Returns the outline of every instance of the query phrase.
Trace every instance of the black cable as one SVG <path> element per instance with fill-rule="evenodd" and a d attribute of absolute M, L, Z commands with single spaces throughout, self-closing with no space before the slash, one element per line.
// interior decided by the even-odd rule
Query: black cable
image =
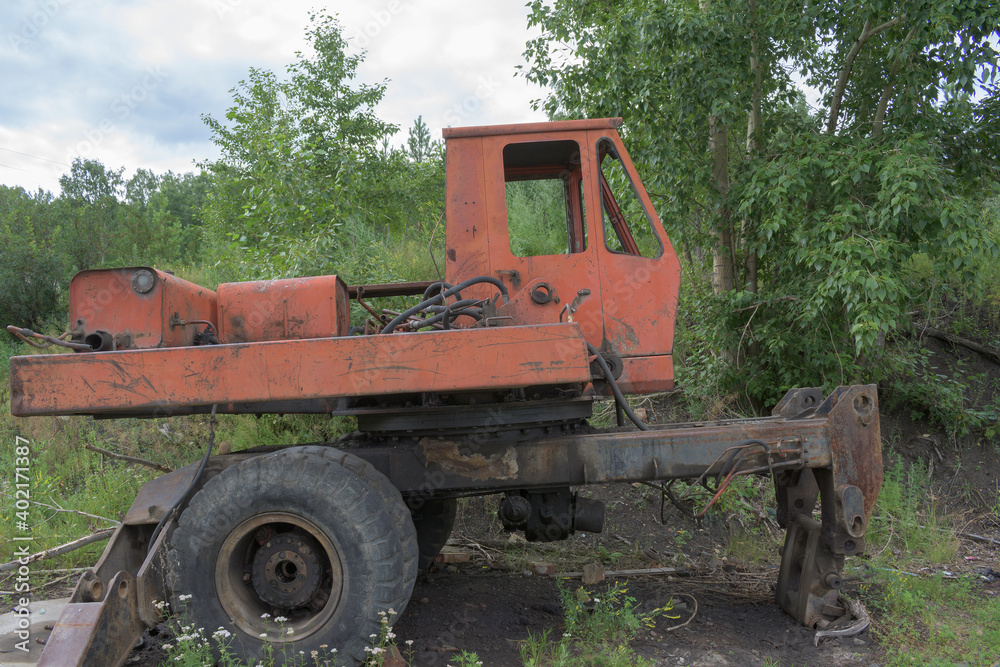
<path fill-rule="evenodd" d="M 444 281 L 439 281 L 430 284 L 423 294 L 423 299 L 426 300 L 430 298 L 435 291 L 439 294 L 455 286 Z M 456 293 L 459 299 L 461 299 L 461 295 Z"/>
<path fill-rule="evenodd" d="M 490 276 L 481 276 L 471 278 L 408 309 L 397 316 L 385 326 L 381 333 L 386 334 L 391 332 L 402 323 L 407 321 L 410 317 L 430 306 L 441 304 L 447 297 L 457 294 L 462 290 L 479 283 L 489 283 L 497 287 L 501 293 L 504 303 L 508 302 L 509 294 L 505 285 L 500 281 Z"/>
<path fill-rule="evenodd" d="M 444 323 L 446 330 L 449 326 L 450 322 L 460 316 L 468 316 L 474 319 L 479 320 L 483 319 L 481 313 L 477 313 L 470 309 L 464 309 L 457 311 L 447 310 L 443 310 L 432 316 L 421 320 L 411 320 L 407 326 L 414 330 L 436 324 L 440 322 Z"/>
<path fill-rule="evenodd" d="M 604 374 L 605 378 L 612 390 L 617 404 L 629 418 L 640 430 L 649 431 L 649 427 L 641 421 L 628 404 L 625 398 L 617 384 L 612 371 L 607 362 L 593 345 L 588 342 L 587 346 L 590 353 L 596 356 L 596 359 Z"/>
<path fill-rule="evenodd" d="M 188 487 L 169 510 L 161 519 L 157 525 L 150 539 L 147 551 L 147 555 L 151 552 L 158 536 L 167 522 L 186 498 L 199 481 L 210 457 L 214 444 L 214 435 L 215 417 L 217 404 L 213 404 L 210 415 L 210 431 L 208 444 L 206 452 L 196 473 Z"/>

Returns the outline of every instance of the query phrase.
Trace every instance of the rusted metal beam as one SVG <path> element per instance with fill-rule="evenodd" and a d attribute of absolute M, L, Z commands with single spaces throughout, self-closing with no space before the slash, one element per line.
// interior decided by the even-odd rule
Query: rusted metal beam
<path fill-rule="evenodd" d="M 855 486 L 864 498 L 861 533 L 872 510 L 867 499 L 877 497 L 882 475 L 874 472 L 881 460 L 881 445 L 877 417 L 877 392 L 872 385 L 842 388 L 826 399 L 820 409 L 800 417 L 780 417 L 657 426 L 646 432 L 601 432 L 549 437 L 518 444 L 495 441 L 493 434 L 499 423 L 466 437 L 451 440 L 438 438 L 400 439 L 396 444 L 359 448 L 351 451 L 375 464 L 404 494 L 469 493 L 515 489 L 583 485 L 588 484 L 693 478 L 721 471 L 735 446 L 745 446 L 745 454 L 738 464 L 741 469 L 767 473 L 784 469 L 836 469 L 839 483 Z M 847 466 L 848 461 L 867 461 L 870 466 Z M 749 444 L 762 441 L 763 446 Z"/>
<path fill-rule="evenodd" d="M 423 295 L 426 289 L 432 285 L 436 281 L 418 281 L 415 282 L 380 284 L 352 285 L 348 286 L 348 294 L 351 299 L 356 299 L 360 293 L 363 297 L 370 298 Z"/>
<path fill-rule="evenodd" d="M 770 444 L 776 453 L 780 450 L 788 462 L 798 462 L 796 468 L 829 466 L 830 445 L 827 420 L 789 420 L 782 417 L 713 425 L 689 425 L 685 427 L 657 427 L 645 432 L 603 432 L 551 437 L 519 444 L 492 441 L 488 432 L 452 440 L 427 437 L 386 446 L 364 447 L 352 451 L 380 468 L 403 493 L 496 491 L 511 488 L 570 486 L 598 483 L 644 481 L 693 478 L 707 471 L 713 475 L 722 468 L 724 455 L 735 445 L 756 439 Z M 767 466 L 763 449 L 758 448 L 742 461 L 747 466 Z"/>
<path fill-rule="evenodd" d="M 345 396 L 365 396 L 423 392 L 457 392 L 590 382 L 591 375 L 585 342 L 577 324 L 548 325 L 426 332 L 403 334 L 281 341 L 80 354 L 22 356 L 11 358 L 11 411 L 15 415 L 131 413 L 162 414 L 192 406 L 304 400 Z"/>

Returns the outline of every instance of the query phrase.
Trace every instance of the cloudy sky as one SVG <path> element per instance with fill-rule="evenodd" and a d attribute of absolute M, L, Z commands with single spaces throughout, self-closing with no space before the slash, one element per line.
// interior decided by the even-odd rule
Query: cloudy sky
<path fill-rule="evenodd" d="M 253 67 L 282 71 L 306 45 L 303 38 L 310 11 L 319 8 L 338 15 L 352 47 L 369 52 L 359 74 L 365 83 L 390 79 L 379 116 L 402 127 L 396 143 L 403 143 L 406 128 L 421 114 L 436 138 L 444 126 L 542 120 L 543 114 L 531 110 L 530 101 L 543 93 L 514 74 L 527 38 L 525 0 L 496 0 L 486 3 L 451 0 L 370 0 L 323 3 L 313 0 L 1 0 L 0 11 L 0 184 L 59 192 L 58 179 L 76 156 L 99 160 L 110 168 L 125 167 L 127 176 L 140 166 L 157 172 L 194 170 L 196 161 L 217 156 L 200 115 L 207 113 L 221 119 L 230 103 L 229 91 Z"/>

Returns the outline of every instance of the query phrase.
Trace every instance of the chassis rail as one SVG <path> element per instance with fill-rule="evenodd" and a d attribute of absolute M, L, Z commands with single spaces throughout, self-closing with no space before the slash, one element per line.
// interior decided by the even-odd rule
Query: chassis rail
<path fill-rule="evenodd" d="M 837 603 L 844 557 L 864 552 L 865 534 L 883 478 L 877 390 L 874 385 L 840 387 L 824 399 L 817 388 L 791 390 L 768 418 L 660 426 L 646 432 L 609 431 L 545 438 L 521 444 L 499 444 L 474 435 L 450 440 L 429 437 L 398 440 L 391 445 L 357 446 L 350 451 L 370 462 L 393 482 L 414 506 L 420 498 L 599 483 L 685 479 L 721 474 L 771 474 L 775 480 L 778 522 L 788 529 L 777 588 L 777 602 L 800 623 L 821 628 L 844 611 Z M 154 480 L 143 487 L 95 568 L 84 573 L 43 652 L 39 665 L 121 664 L 146 625 L 152 627 L 162 620 L 157 602 L 166 599 L 166 544 L 177 515 L 171 517 L 150 550 L 152 529 L 187 490 L 198 466 L 194 464 Z M 201 481 L 260 452 L 213 456 Z M 821 520 L 811 519 L 818 500 Z"/>

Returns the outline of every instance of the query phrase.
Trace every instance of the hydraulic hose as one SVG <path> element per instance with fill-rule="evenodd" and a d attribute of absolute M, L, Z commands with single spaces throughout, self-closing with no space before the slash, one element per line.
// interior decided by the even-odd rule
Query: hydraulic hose
<path fill-rule="evenodd" d="M 509 294 L 505 285 L 497 279 L 490 276 L 479 276 L 465 281 L 431 297 L 401 313 L 386 325 L 381 334 L 391 333 L 397 326 L 406 321 L 412 316 L 431 306 L 440 304 L 448 297 L 459 293 L 472 285 L 483 283 L 488 283 L 497 287 L 501 293 L 505 304 L 509 299 Z"/>
<path fill-rule="evenodd" d="M 586 343 L 590 354 L 595 355 L 598 363 L 605 376 L 605 378 L 612 390 L 618 406 L 640 430 L 646 431 L 650 430 L 634 412 L 628 404 L 617 383 L 609 366 L 598 350 L 592 344 Z"/>
<path fill-rule="evenodd" d="M 438 281 L 429 285 L 423 294 L 424 300 L 431 298 L 434 294 L 438 294 L 455 286 L 444 281 Z M 456 293 L 459 300 L 461 299 L 461 295 Z"/>
<path fill-rule="evenodd" d="M 482 320 L 482 315 L 480 309 L 466 308 L 457 310 L 447 309 L 438 312 L 430 317 L 417 321 L 410 320 L 409 326 L 413 329 L 424 328 L 442 322 L 444 323 L 444 328 L 448 329 L 450 322 L 460 316 L 467 316 L 477 320 Z"/>

